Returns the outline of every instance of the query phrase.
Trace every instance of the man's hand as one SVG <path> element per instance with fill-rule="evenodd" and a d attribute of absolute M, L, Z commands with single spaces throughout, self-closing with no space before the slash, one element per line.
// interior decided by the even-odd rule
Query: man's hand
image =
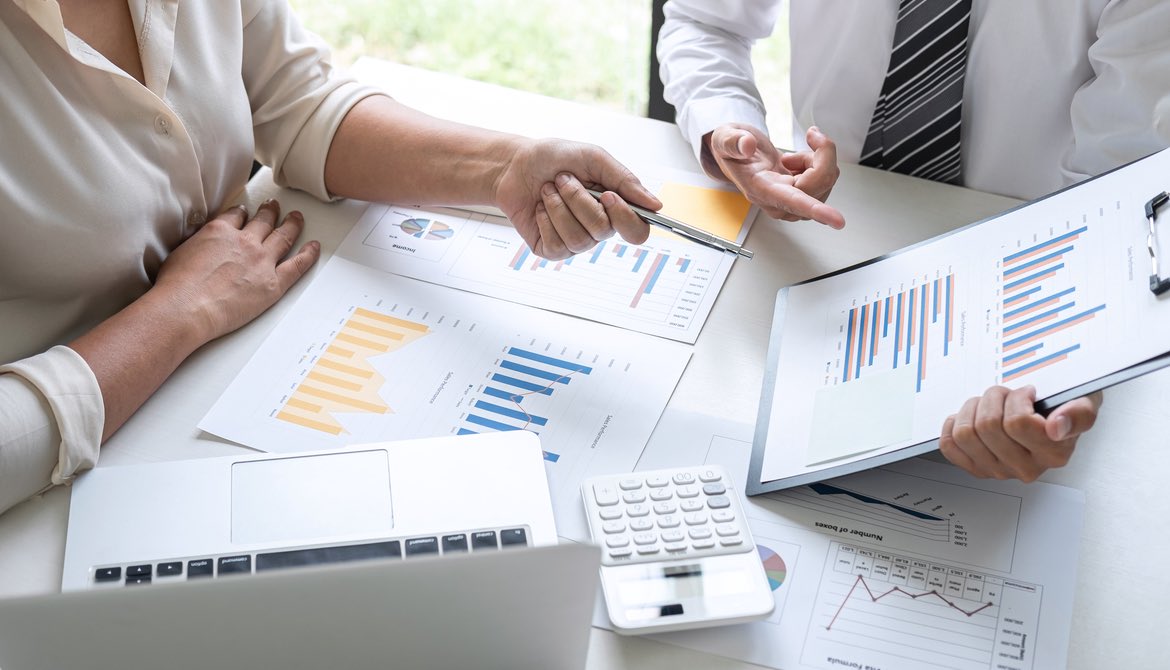
<path fill-rule="evenodd" d="M 844 228 L 845 222 L 842 213 L 825 203 L 839 175 L 835 144 L 815 127 L 808 129 L 807 141 L 812 151 L 783 154 L 774 147 L 767 134 L 751 126 L 740 124 L 725 124 L 703 138 L 703 166 L 711 176 L 731 182 L 752 202 L 760 206 L 763 211 L 772 218 L 792 221 L 811 219 L 836 229 Z"/>
<path fill-rule="evenodd" d="M 947 418 L 942 428 L 939 445 L 941 453 L 951 462 L 978 477 L 992 477 L 998 479 L 1016 478 L 1026 482 L 1033 481 L 1048 468 L 1064 466 L 1073 454 L 1078 437 L 1094 425 L 1103 397 L 1100 392 L 1065 403 L 1045 417 L 1035 412 L 1036 391 L 1032 386 L 1011 390 L 1001 386 L 991 387 L 983 396 L 969 399 L 957 414 Z"/>
<path fill-rule="evenodd" d="M 508 217 L 534 253 L 555 261 L 587 250 L 616 233 L 633 245 L 645 242 L 649 234 L 648 226 L 627 206 L 626 201 L 655 211 L 663 204 L 642 185 L 634 174 L 598 146 L 561 140 L 522 140 L 507 164 L 495 188 L 495 203 Z M 604 192 L 600 201 L 586 191 L 587 187 Z"/>

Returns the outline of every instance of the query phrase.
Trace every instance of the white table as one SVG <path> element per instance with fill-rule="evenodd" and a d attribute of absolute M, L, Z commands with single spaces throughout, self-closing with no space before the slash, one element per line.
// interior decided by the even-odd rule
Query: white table
<path fill-rule="evenodd" d="M 1170 511 L 1170 494 L 1158 474 L 1170 472 L 1170 404 L 1170 371 L 1127 383 L 1110 392 L 1096 429 L 1083 439 L 1072 464 L 1043 478 L 1087 491 L 1070 654 L 1070 668 L 1155 667 L 1164 661 L 1158 651 L 1164 620 L 1163 602 L 1170 593 L 1170 572 L 1163 567 L 1170 550 L 1163 520 Z M 848 218 L 847 230 L 838 232 L 810 223 L 775 222 L 761 217 L 747 239 L 756 259 L 737 263 L 695 347 L 694 356 L 671 401 L 670 408 L 718 415 L 738 422 L 755 422 L 774 295 L 782 286 L 867 259 L 1001 211 L 1017 203 L 1009 199 L 854 166 L 845 166 L 831 200 Z M 673 125 L 367 59 L 356 67 L 362 79 L 381 85 L 401 101 L 438 116 L 533 136 L 559 136 L 598 143 L 629 165 L 665 164 L 698 171 L 694 156 Z M 192 356 L 103 449 L 101 466 L 240 453 L 240 448 L 199 433 L 195 425 L 309 281 L 303 280 L 281 303 L 240 331 L 207 346 Z M 69 491 L 59 488 L 0 515 L 0 597 L 54 591 L 59 586 Z M 589 668 L 743 668 L 752 666 L 651 641 L 595 630 L 590 647 Z M 250 183 L 245 197 L 251 206 L 277 194 L 285 208 L 304 210 L 310 235 L 321 241 L 324 255 L 332 253 L 346 230 L 323 221 L 355 221 L 364 205 L 352 201 L 324 205 L 302 194 L 277 190 L 265 171 Z"/>

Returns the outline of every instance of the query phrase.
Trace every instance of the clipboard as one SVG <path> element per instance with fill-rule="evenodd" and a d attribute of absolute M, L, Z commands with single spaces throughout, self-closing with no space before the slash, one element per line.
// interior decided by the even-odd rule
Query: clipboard
<path fill-rule="evenodd" d="M 1086 181 L 944 234 L 870 260 L 780 289 L 777 295 L 773 317 L 761 397 L 745 489 L 747 495 L 754 495 L 807 484 L 883 465 L 930 452 L 938 448 L 938 438 L 918 440 L 898 448 L 879 450 L 870 456 L 862 456 L 841 462 L 830 461 L 810 466 L 811 471 L 777 476 L 765 471 L 765 460 L 769 447 L 769 435 L 775 440 L 777 432 L 789 428 L 773 418 L 778 388 L 789 372 L 782 364 L 785 325 L 790 319 L 807 318 L 793 304 L 790 295 L 794 290 L 836 277 L 841 277 L 911 252 L 928 248 L 956 235 L 1013 215 L 1017 217 L 1038 205 L 1105 179 L 1114 182 L 1140 170 L 1146 178 L 1144 182 L 1170 181 L 1170 149 L 1120 167 Z M 1046 414 L 1065 402 L 1170 366 L 1170 341 L 1157 354 L 1096 376 L 1086 381 L 1048 393 L 1034 405 L 1039 413 Z M 1166 283 L 1158 274 L 1155 216 L 1159 207 L 1169 201 L 1165 193 L 1154 195 L 1147 185 L 1142 202 L 1128 203 L 1132 209 L 1145 211 L 1149 219 L 1149 233 L 1141 252 L 1148 248 L 1152 270 L 1147 291 L 1146 282 L 1138 282 L 1155 300 L 1164 290 L 1157 290 Z M 986 388 L 972 389 L 968 395 L 980 395 Z M 1138 224 L 1146 222 L 1133 219 L 1132 224 L 1139 232 Z M 1145 174 L 1147 162 L 1152 170 L 1156 175 Z M 1170 218 L 1170 206 L 1162 216 Z M 877 326 L 871 335 L 876 341 Z M 957 402 L 951 411 L 960 409 Z M 1170 299 L 1169 294 L 1158 302 Z"/>

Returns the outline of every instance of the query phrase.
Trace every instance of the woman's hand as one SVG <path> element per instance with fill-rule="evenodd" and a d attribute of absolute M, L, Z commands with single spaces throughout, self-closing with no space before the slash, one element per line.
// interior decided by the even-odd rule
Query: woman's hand
<path fill-rule="evenodd" d="M 203 341 L 209 341 L 237 329 L 258 316 L 276 302 L 319 258 L 320 248 L 316 241 L 307 242 L 294 255 L 284 260 L 304 228 L 301 212 L 290 212 L 280 223 L 280 205 L 273 200 L 261 205 L 250 221 L 243 207 L 231 208 L 207 223 L 173 252 L 162 266 L 152 291 L 165 295 L 180 312 L 191 318 Z"/>
<path fill-rule="evenodd" d="M 616 233 L 633 245 L 645 242 L 649 234 L 648 226 L 627 206 L 626 201 L 651 210 L 658 210 L 663 204 L 642 185 L 635 175 L 600 147 L 563 140 L 522 140 L 496 183 L 494 202 L 505 213 L 534 253 L 545 258 L 558 260 L 587 250 Z M 603 192 L 600 202 L 587 191 L 587 187 Z"/>

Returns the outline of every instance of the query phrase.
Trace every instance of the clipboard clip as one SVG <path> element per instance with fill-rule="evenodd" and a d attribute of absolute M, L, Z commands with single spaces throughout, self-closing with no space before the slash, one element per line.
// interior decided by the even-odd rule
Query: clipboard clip
<path fill-rule="evenodd" d="M 1149 288 L 1156 297 L 1170 290 L 1170 278 L 1162 278 L 1159 271 L 1158 254 L 1158 248 L 1156 234 L 1156 222 L 1158 211 L 1170 201 L 1170 194 L 1162 192 L 1149 200 L 1145 205 L 1145 213 L 1149 226 L 1147 241 L 1148 252 L 1151 259 L 1151 274 L 1149 280 Z"/>

